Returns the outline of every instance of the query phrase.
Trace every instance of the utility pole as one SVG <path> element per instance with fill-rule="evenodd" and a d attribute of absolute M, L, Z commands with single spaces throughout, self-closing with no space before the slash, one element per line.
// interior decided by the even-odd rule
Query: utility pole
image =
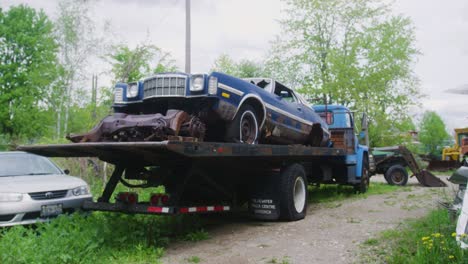
<path fill-rule="evenodd" d="M 191 70 L 191 23 L 190 0 L 186 0 L 186 27 L 185 46 L 185 72 L 190 74 Z"/>

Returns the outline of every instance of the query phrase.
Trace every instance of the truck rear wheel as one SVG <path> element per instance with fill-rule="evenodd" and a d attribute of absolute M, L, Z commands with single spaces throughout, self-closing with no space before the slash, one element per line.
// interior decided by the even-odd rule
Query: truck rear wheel
<path fill-rule="evenodd" d="M 281 171 L 281 175 L 280 176 L 281 182 L 279 194 L 280 210 L 280 219 L 291 221 L 299 220 L 304 218 L 306 214 L 307 208 L 308 194 L 307 187 L 308 185 L 305 171 L 302 165 L 298 164 L 292 164 Z"/>
<path fill-rule="evenodd" d="M 389 185 L 396 185 L 403 186 L 407 184 L 408 180 L 408 174 L 406 170 L 403 166 L 399 165 L 393 165 L 386 171 L 384 176 Z"/>

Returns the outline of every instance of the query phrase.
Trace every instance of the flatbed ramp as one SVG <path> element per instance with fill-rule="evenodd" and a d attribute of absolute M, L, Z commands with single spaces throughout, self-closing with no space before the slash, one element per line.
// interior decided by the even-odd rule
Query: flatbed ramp
<path fill-rule="evenodd" d="M 113 164 L 126 163 L 139 163 L 151 164 L 156 161 L 192 158 L 247 158 L 251 159 L 266 158 L 292 159 L 296 158 L 342 156 L 346 155 L 343 149 L 317 147 L 311 147 L 300 145 L 265 145 L 261 144 L 253 145 L 238 143 L 185 142 L 177 141 L 163 141 L 161 142 L 110 142 L 88 143 L 55 144 L 47 145 L 27 145 L 19 146 L 17 150 L 24 151 L 48 157 L 96 157 L 102 160 Z"/>

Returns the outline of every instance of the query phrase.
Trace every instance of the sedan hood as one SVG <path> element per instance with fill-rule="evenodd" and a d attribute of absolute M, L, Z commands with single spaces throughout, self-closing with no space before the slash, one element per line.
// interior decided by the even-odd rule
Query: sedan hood
<path fill-rule="evenodd" d="M 64 175 L 40 175 L 22 176 L 4 177 L 0 177 L 0 192 L 15 192 L 20 193 L 41 192 L 46 191 L 61 190 L 72 189 L 76 187 L 86 185 L 86 182 L 78 178 L 72 176 Z"/>

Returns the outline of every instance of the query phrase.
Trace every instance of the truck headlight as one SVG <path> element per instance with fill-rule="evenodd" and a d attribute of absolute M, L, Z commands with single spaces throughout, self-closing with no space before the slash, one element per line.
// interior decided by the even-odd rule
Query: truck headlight
<path fill-rule="evenodd" d="M 215 77 L 211 76 L 209 79 L 208 90 L 208 94 L 212 95 L 216 95 L 217 93 L 217 88 L 218 84 L 217 77 Z"/>
<path fill-rule="evenodd" d="M 114 93 L 114 102 L 117 103 L 123 103 L 123 88 L 115 88 Z"/>
<path fill-rule="evenodd" d="M 126 94 L 127 98 L 134 98 L 138 96 L 139 89 L 138 88 L 138 83 L 129 83 L 127 87 L 127 92 Z"/>
<path fill-rule="evenodd" d="M 82 195 L 86 195 L 89 194 L 89 190 L 88 186 L 84 185 L 86 186 L 81 186 L 73 189 L 72 191 L 73 195 L 78 196 Z"/>
<path fill-rule="evenodd" d="M 196 75 L 192 76 L 191 86 L 190 87 L 190 91 L 195 92 L 202 91 L 204 87 L 204 76 L 202 75 L 194 76 Z"/>
<path fill-rule="evenodd" d="M 0 202 L 18 202 L 22 201 L 23 197 L 23 194 L 19 193 L 0 193 Z"/>

